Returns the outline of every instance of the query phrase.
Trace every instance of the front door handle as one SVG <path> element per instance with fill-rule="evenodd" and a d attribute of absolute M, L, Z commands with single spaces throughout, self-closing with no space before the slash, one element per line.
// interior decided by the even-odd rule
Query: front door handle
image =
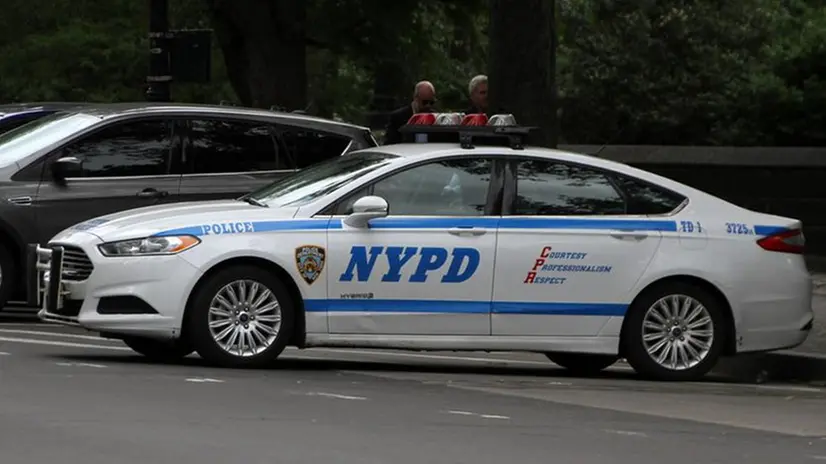
<path fill-rule="evenodd" d="M 449 229 L 449 233 L 453 235 L 460 235 L 480 236 L 485 234 L 486 230 L 481 228 L 469 227 L 454 227 Z"/>
<path fill-rule="evenodd" d="M 636 231 L 613 231 L 609 234 L 614 238 L 622 240 L 633 240 L 640 241 L 645 239 L 649 236 L 646 232 Z"/>
<path fill-rule="evenodd" d="M 137 196 L 143 198 L 160 198 L 168 196 L 169 193 L 166 191 L 160 191 L 153 188 L 147 188 L 137 193 Z"/>

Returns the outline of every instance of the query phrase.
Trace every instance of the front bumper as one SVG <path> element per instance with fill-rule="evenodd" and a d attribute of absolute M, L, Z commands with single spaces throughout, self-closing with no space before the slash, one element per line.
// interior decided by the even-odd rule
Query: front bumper
<path fill-rule="evenodd" d="M 67 246 L 54 244 L 44 247 L 32 243 L 29 247 L 27 259 L 28 304 L 40 308 L 38 315 L 41 320 L 64 325 L 77 326 L 109 336 L 133 335 L 169 338 L 179 335 L 187 296 L 201 274 L 194 266 L 177 256 L 105 258 L 95 252 L 95 244 L 68 247 L 76 250 L 67 252 Z M 83 250 L 92 269 L 88 276 L 77 277 L 72 271 L 77 247 Z"/>

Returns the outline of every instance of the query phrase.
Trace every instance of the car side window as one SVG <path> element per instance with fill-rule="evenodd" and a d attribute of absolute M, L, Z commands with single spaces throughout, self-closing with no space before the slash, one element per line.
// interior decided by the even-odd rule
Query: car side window
<path fill-rule="evenodd" d="M 344 136 L 311 129 L 286 125 L 279 125 L 279 136 L 298 170 L 328 159 L 340 156 L 353 139 Z"/>
<path fill-rule="evenodd" d="M 388 203 L 390 216 L 422 215 L 455 216 L 479 216 L 484 214 L 491 175 L 492 160 L 483 158 L 465 158 L 460 159 L 432 162 L 402 171 L 374 183 L 371 194 L 384 198 Z M 354 201 L 358 196 L 354 194 L 349 201 Z"/>
<path fill-rule="evenodd" d="M 188 172 L 197 174 L 220 173 L 235 173 L 292 169 L 292 163 L 280 152 L 275 134 L 271 125 L 259 122 L 203 119 L 205 120 L 190 120 L 189 135 L 185 148 L 186 163 L 189 168 Z"/>
<path fill-rule="evenodd" d="M 657 215 L 670 213 L 680 206 L 685 199 L 685 197 L 677 193 L 653 185 L 643 181 L 630 178 L 623 175 L 615 175 L 614 178 L 619 186 L 626 194 L 628 201 L 628 214 L 643 215 Z"/>
<path fill-rule="evenodd" d="M 603 215 L 626 214 L 625 200 L 610 181 L 607 175 L 597 170 L 583 166 L 545 160 L 530 160 L 526 159 L 516 162 L 517 185 L 512 215 Z"/>
<path fill-rule="evenodd" d="M 79 177 L 109 177 L 165 175 L 171 172 L 171 159 L 173 144 L 171 122 L 163 120 L 144 120 L 113 124 L 68 145 L 61 150 L 59 157 L 77 157 L 81 163 Z"/>

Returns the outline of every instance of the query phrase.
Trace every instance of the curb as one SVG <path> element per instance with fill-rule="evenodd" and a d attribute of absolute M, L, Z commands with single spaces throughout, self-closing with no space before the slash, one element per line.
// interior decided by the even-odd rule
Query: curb
<path fill-rule="evenodd" d="M 747 354 L 731 357 L 722 358 L 711 372 L 709 376 L 720 377 L 738 382 L 760 384 L 770 381 L 775 382 L 826 382 L 826 356 L 822 355 L 787 351 L 778 351 L 769 353 Z"/>

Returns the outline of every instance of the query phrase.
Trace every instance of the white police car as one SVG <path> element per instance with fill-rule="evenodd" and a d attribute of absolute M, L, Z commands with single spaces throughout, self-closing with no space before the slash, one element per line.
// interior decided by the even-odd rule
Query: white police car
<path fill-rule="evenodd" d="M 416 115 L 403 131 L 418 142 L 369 148 L 311 167 L 237 200 L 187 203 L 136 209 L 86 221 L 58 234 L 45 248 L 31 245 L 32 298 L 42 320 L 80 326 L 126 342 L 135 351 L 162 361 L 197 352 L 208 361 L 223 366 L 256 367 L 275 360 L 287 344 L 302 347 L 357 347 L 438 350 L 532 351 L 545 353 L 554 362 L 575 371 L 598 371 L 624 357 L 639 372 L 658 379 L 687 380 L 703 376 L 722 355 L 789 348 L 804 342 L 812 325 L 811 280 L 802 256 L 804 240 L 799 220 L 753 212 L 652 173 L 592 156 L 522 146 L 525 128 L 484 125 L 427 126 L 434 122 L 451 122 L 451 115 Z M 468 115 L 463 123 L 485 123 L 485 116 Z"/>

